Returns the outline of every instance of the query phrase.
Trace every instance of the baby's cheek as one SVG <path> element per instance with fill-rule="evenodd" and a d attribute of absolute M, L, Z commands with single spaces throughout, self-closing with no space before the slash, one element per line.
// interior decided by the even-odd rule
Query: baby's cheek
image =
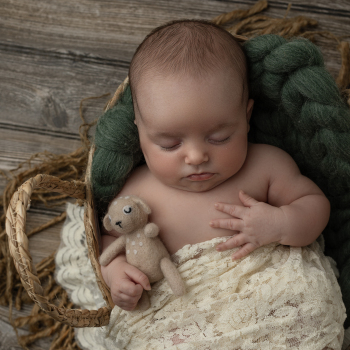
<path fill-rule="evenodd" d="M 163 156 L 153 160 L 149 160 L 149 161 L 148 165 L 150 170 L 156 177 L 162 181 L 175 181 L 179 172 L 180 168 L 179 164 L 176 161 Z"/>

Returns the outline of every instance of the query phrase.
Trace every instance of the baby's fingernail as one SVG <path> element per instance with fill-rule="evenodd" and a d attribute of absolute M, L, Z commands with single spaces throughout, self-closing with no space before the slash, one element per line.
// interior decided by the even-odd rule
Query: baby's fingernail
<path fill-rule="evenodd" d="M 146 287 L 146 290 L 151 290 L 151 287 L 149 283 Z"/>
<path fill-rule="evenodd" d="M 217 203 L 215 203 L 214 206 L 217 207 L 220 205 Z"/>
<path fill-rule="evenodd" d="M 213 222 L 209 222 L 209 225 L 212 226 L 215 224 Z"/>
<path fill-rule="evenodd" d="M 222 247 L 216 247 L 217 252 L 218 251 L 221 251 L 222 249 Z"/>

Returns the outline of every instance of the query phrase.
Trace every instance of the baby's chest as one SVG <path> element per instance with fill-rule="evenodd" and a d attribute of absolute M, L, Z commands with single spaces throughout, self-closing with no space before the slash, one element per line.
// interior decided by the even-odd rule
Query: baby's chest
<path fill-rule="evenodd" d="M 232 205 L 243 205 L 240 201 L 238 194 L 241 189 L 257 200 L 267 202 L 268 182 L 260 172 L 248 169 L 231 179 L 209 191 L 197 193 L 174 189 L 160 184 L 154 181 L 149 182 L 138 179 L 136 187 L 128 185 L 123 190 L 123 195 L 128 194 L 134 194 L 139 196 L 145 200 L 153 211 L 149 217 L 149 221 L 155 223 L 160 228 L 160 237 L 171 255 L 186 244 L 193 244 L 221 236 L 230 236 L 236 232 L 230 230 L 214 228 L 209 225 L 211 220 L 219 218 L 227 219 L 231 216 L 215 209 L 215 203 L 220 202 L 228 203 Z M 130 252 L 138 251 L 139 240 L 135 240 L 135 244 L 130 243 Z"/>
<path fill-rule="evenodd" d="M 225 183 L 220 185 L 209 191 L 196 193 L 179 190 L 170 189 L 168 193 L 164 191 L 152 194 L 147 194 L 148 199 L 145 198 L 149 203 L 152 209 L 151 220 L 156 220 L 163 225 L 167 222 L 167 226 L 180 227 L 202 227 L 201 222 L 206 224 L 211 220 L 217 218 L 226 218 L 231 217 L 227 214 L 219 211 L 215 208 L 215 203 L 219 202 L 242 206 L 243 205 L 239 198 L 239 191 L 242 190 L 257 200 L 266 202 L 267 196 L 268 184 L 258 179 L 248 178 L 244 176 L 235 179 L 229 180 Z"/>
<path fill-rule="evenodd" d="M 219 191 L 198 193 L 188 192 L 170 196 L 171 200 L 167 201 L 165 197 L 157 196 L 149 199 L 152 210 L 152 214 L 150 220 L 159 226 L 160 230 L 160 236 L 171 254 L 175 252 L 186 244 L 194 244 L 222 236 L 230 236 L 238 232 L 220 228 L 214 228 L 209 225 L 210 221 L 214 219 L 228 219 L 232 217 L 229 214 L 219 211 L 215 207 L 215 203 L 222 202 L 234 205 L 242 205 L 238 197 L 239 187 L 233 186 Z M 247 187 L 241 188 L 251 195 L 263 200 L 265 191 L 249 191 Z"/>

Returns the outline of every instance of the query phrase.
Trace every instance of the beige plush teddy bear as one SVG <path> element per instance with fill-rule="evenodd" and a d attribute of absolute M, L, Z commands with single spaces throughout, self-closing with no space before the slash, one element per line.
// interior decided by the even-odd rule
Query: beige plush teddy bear
<path fill-rule="evenodd" d="M 185 294 L 185 286 L 175 266 L 170 259 L 170 255 L 159 238 L 158 235 L 159 230 L 157 225 L 153 223 L 148 223 L 148 216 L 151 212 L 149 206 L 137 196 L 127 196 L 118 198 L 111 203 L 107 213 L 103 220 L 104 227 L 109 231 L 114 230 L 123 235 L 110 244 L 100 257 L 100 264 L 104 266 L 109 264 L 120 252 L 125 251 L 127 262 L 145 273 L 149 279 L 150 283 L 158 281 L 164 277 L 166 278 L 174 294 L 178 296 Z M 148 294 L 144 291 L 138 305 L 138 310 L 146 310 L 150 305 Z"/>

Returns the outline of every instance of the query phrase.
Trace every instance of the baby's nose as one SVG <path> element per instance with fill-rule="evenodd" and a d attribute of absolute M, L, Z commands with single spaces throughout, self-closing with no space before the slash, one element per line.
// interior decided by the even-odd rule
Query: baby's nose
<path fill-rule="evenodd" d="M 209 157 L 206 151 L 202 149 L 196 148 L 191 148 L 187 153 L 185 158 L 185 162 L 186 164 L 199 165 L 209 160 Z"/>

